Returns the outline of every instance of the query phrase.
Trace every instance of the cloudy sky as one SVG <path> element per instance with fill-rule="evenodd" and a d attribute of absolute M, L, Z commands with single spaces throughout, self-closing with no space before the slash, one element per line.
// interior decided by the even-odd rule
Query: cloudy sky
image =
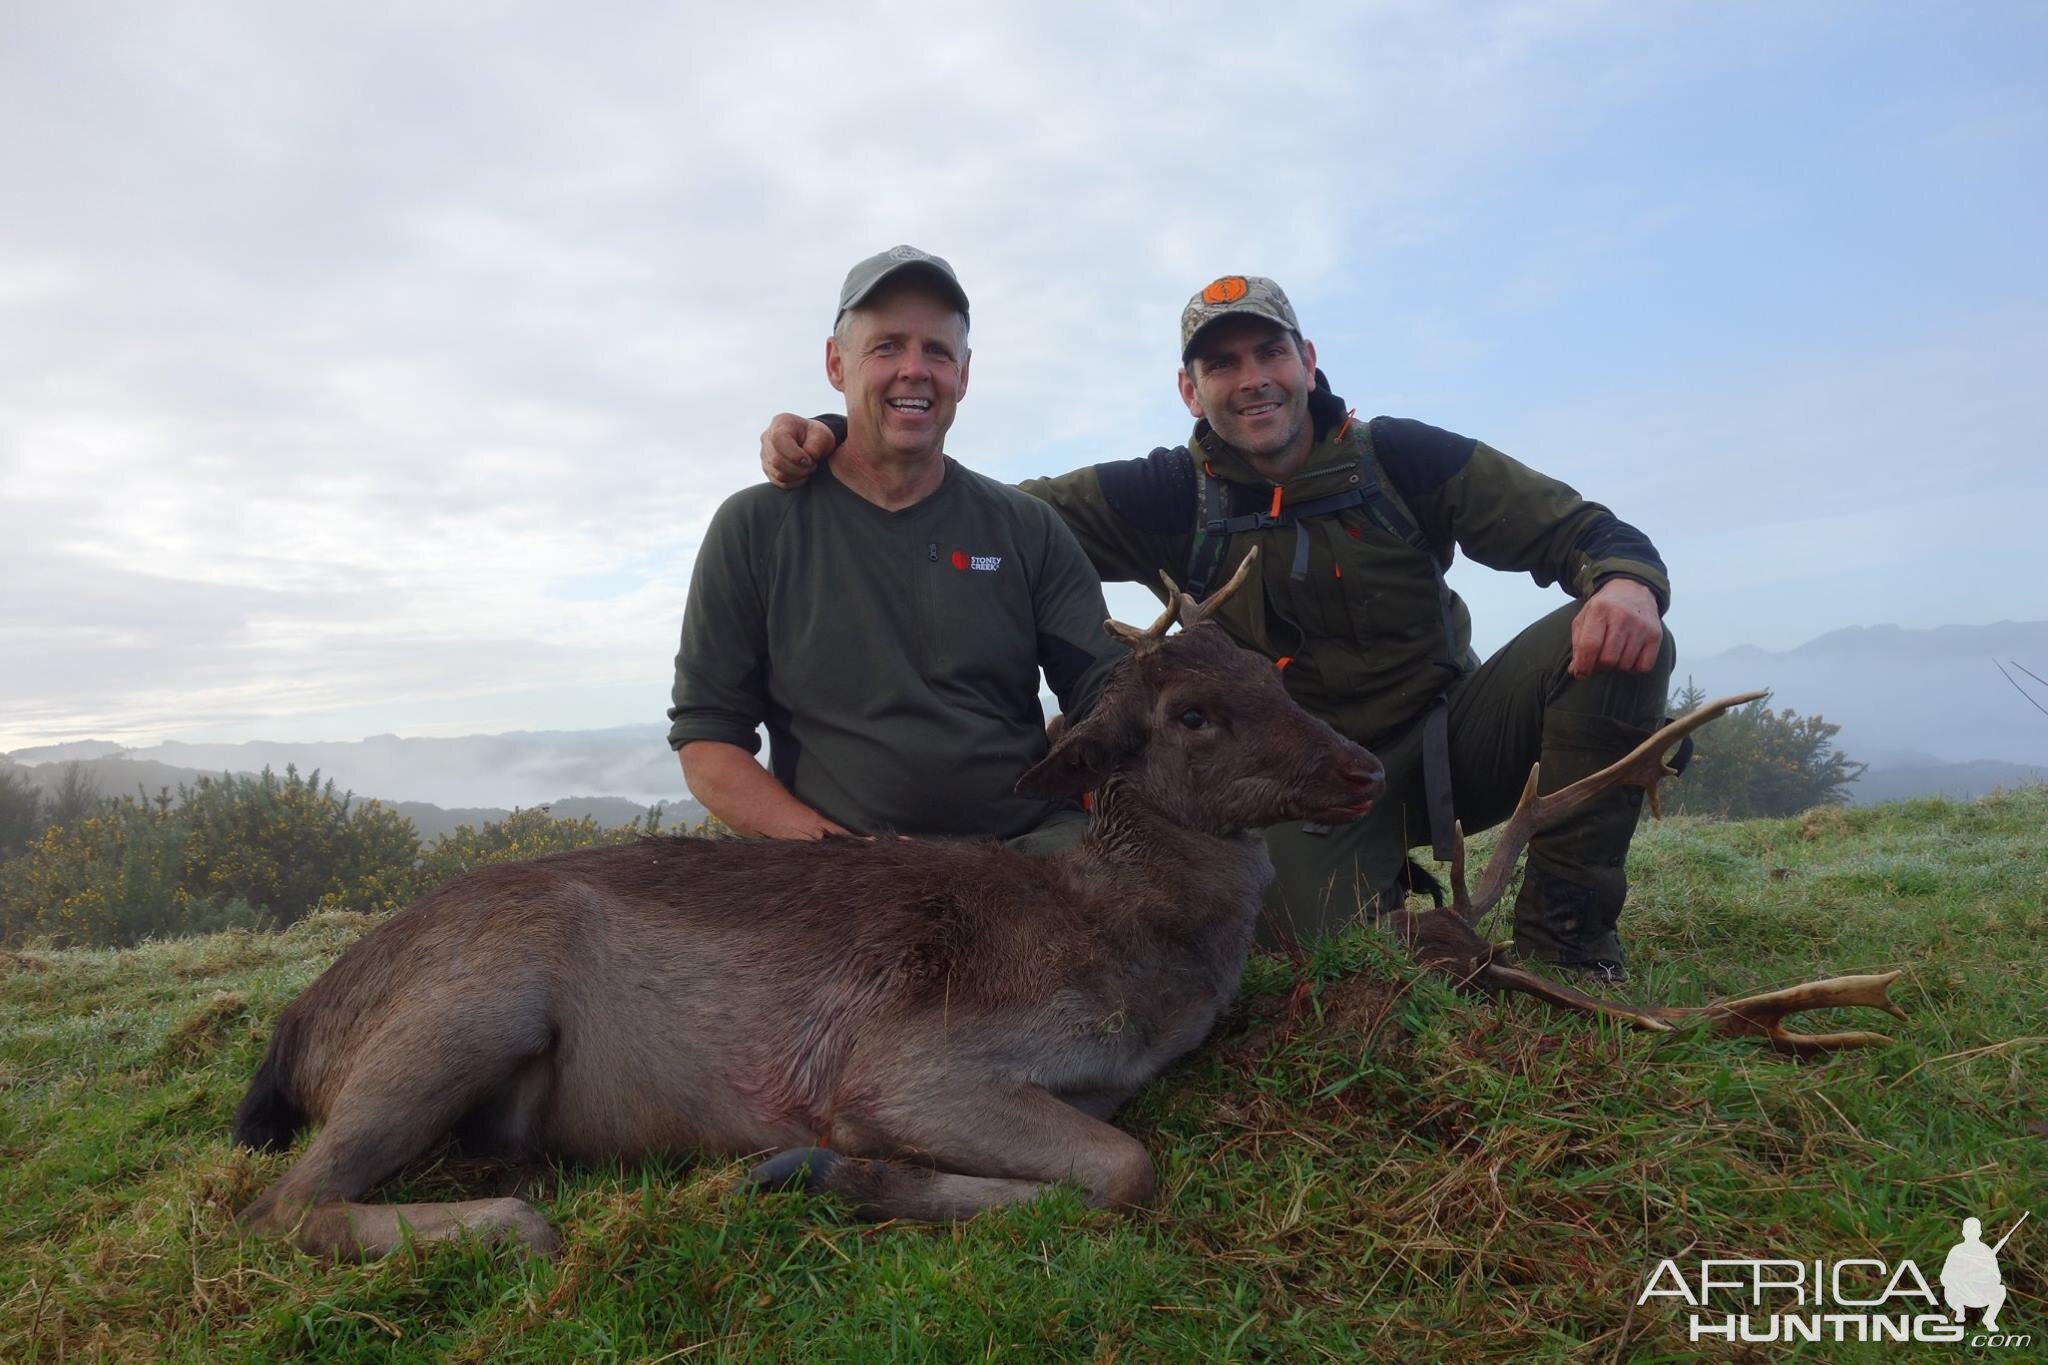
<path fill-rule="evenodd" d="M 701 530 L 721 498 L 755 476 L 755 434 L 772 411 L 828 408 L 821 346 L 846 266 L 900 240 L 949 255 L 975 300 L 974 384 L 949 448 L 977 469 L 1018 478 L 1185 440 L 1171 379 L 1180 304 L 1215 274 L 1269 273 L 1287 286 L 1337 390 L 1362 411 L 1408 415 L 1478 436 L 1571 483 L 1650 532 L 1672 566 L 1682 650 L 1790 646 L 1840 625 L 1972 623 L 2048 617 L 2048 266 L 2048 11 L 2038 4 L 1634 4 L 1560 0 L 1528 4 L 781 6 L 765 21 L 723 6 L 321 5 L 10 5 L 0 53 L 0 749 L 67 739 L 334 739 L 660 722 L 682 599 Z M 1462 569 L 1484 648 L 1500 643 L 1550 600 L 1527 582 Z"/>

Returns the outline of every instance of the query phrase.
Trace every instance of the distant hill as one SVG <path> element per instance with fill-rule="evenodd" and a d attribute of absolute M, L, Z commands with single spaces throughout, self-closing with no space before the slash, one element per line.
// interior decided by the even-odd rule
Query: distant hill
<path fill-rule="evenodd" d="M 1843 728 L 1837 742 L 1845 753 L 1878 769 L 1919 770 L 1945 764 L 2005 763 L 2029 767 L 2048 766 L 2048 720 L 1999 671 L 1995 663 L 2017 662 L 2048 678 L 2048 621 L 1910 629 L 1887 625 L 1834 630 L 1792 650 L 1768 651 L 1748 646 L 1694 659 L 1681 654 L 1677 682 L 1691 678 L 1712 697 L 1763 686 L 1772 690 L 1771 705 L 1820 715 Z M 2015 673 L 2030 695 L 2048 707 L 2048 688 Z"/>
<path fill-rule="evenodd" d="M 440 738 L 403 738 L 387 734 L 349 742 L 256 741 L 233 744 L 198 744 L 175 741 L 124 750 L 97 740 L 14 752 L 7 757 L 36 766 L 76 759 L 154 762 L 186 773 L 298 768 L 303 774 L 317 770 L 341 788 L 388 801 L 428 802 L 445 807 L 529 807 L 559 800 L 565 792 L 595 793 L 646 804 L 687 798 L 679 768 L 662 726 L 636 726 L 584 731 L 542 731 Z"/>
<path fill-rule="evenodd" d="M 205 775 L 201 771 L 133 757 L 116 745 L 111 752 L 85 758 L 73 755 L 28 764 L 19 756 L 33 751 L 23 750 L 5 756 L 24 770 L 32 783 L 46 791 L 55 789 L 68 769 L 75 768 L 82 772 L 98 795 L 115 797 L 136 795 L 153 796 L 163 789 L 175 790 Z M 55 749 L 82 750 L 102 744 L 97 740 L 74 745 L 48 746 Z"/>
<path fill-rule="evenodd" d="M 505 819 L 512 811 L 493 807 L 447 809 L 424 802 L 395 802 L 386 804 L 412 821 L 422 841 L 428 841 L 465 825 L 476 827 Z M 638 822 L 650 807 L 616 797 L 576 797 L 545 803 L 553 817 L 564 819 L 592 818 L 602 828 L 616 828 Z M 685 799 L 664 804 L 663 829 L 672 830 L 694 825 L 705 819 L 705 808 L 691 800 Z"/>
<path fill-rule="evenodd" d="M 2010 790 L 2048 783 L 2048 766 L 2023 765 L 1991 760 L 1964 763 L 1925 763 L 1871 768 L 1848 789 L 1852 805 L 1873 805 L 1915 797 L 1940 796 L 1958 800 L 1972 800 L 1998 789 Z"/>
<path fill-rule="evenodd" d="M 126 752 L 123 746 L 113 742 L 97 740 L 82 740 L 51 745 L 35 746 L 12 751 L 4 756 L 18 764 L 26 766 L 101 758 Z"/>
<path fill-rule="evenodd" d="M 33 764 L 20 764 L 15 754 L 0 758 L 0 765 L 22 771 L 33 784 L 48 792 L 56 787 L 69 769 L 77 768 L 100 796 L 153 796 L 161 790 L 172 790 L 233 769 L 200 770 L 134 757 L 113 745 L 114 753 L 88 758 L 69 756 Z M 374 792 L 350 788 L 337 779 L 336 788 L 353 790 L 360 799 L 376 798 L 412 821 L 421 839 L 429 841 L 464 824 L 475 826 L 503 819 L 511 813 L 511 807 L 477 806 L 447 808 L 429 802 L 387 799 Z M 640 821 L 651 805 L 616 796 L 576 796 L 522 803 L 522 807 L 545 806 L 559 819 L 591 818 L 602 827 L 614 828 Z M 699 823 L 707 814 L 699 802 L 680 796 L 664 802 L 664 829 Z M 97 741 L 49 747 L 75 754 L 103 743 Z"/>
<path fill-rule="evenodd" d="M 1921 794 L 1970 795 L 2036 780 L 2048 766 L 2048 720 L 1995 667 L 2013 661 L 2048 678 L 2048 620 L 1914 629 L 1883 625 L 1833 630 L 1790 650 L 1772 651 L 1746 646 L 1698 658 L 1682 656 L 1676 683 L 1692 680 L 1712 697 L 1759 687 L 1772 689 L 1772 705 L 1821 716 L 1841 726 L 1839 746 L 1871 769 L 1851 794 L 1861 803 Z M 643 725 L 584 731 L 528 731 L 447 738 L 376 736 L 352 742 L 203 744 L 172 742 L 130 749 L 94 739 L 20 750 L 6 756 L 35 770 L 84 759 L 102 791 L 124 794 L 188 782 L 204 771 L 317 770 L 339 787 L 404 807 L 425 834 L 500 816 L 511 808 L 549 805 L 559 814 L 584 814 L 577 800 L 617 801 L 588 811 L 603 824 L 623 823 L 656 801 L 687 802 L 678 766 L 660 725 Z M 2035 700 L 2048 707 L 2048 687 L 2014 674 Z M 596 793 L 592 798 L 562 798 L 564 792 Z"/>

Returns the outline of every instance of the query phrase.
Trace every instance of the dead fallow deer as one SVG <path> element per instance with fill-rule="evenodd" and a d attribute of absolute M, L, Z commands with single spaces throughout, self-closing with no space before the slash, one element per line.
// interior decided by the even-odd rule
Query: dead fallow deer
<path fill-rule="evenodd" d="M 1622 1020 L 1639 1029 L 1664 1032 L 1699 1023 L 1725 1035 L 1759 1037 L 1775 1049 L 1796 1055 L 1818 1055 L 1842 1048 L 1889 1043 L 1887 1036 L 1862 1030 L 1808 1035 L 1786 1031 L 1782 1022 L 1793 1014 L 1822 1008 L 1869 1006 L 1906 1018 L 1886 992 L 1900 972 L 1839 977 L 1698 1007 L 1631 1006 L 1595 997 L 1514 966 L 1511 945 L 1486 942 L 1476 931 L 1481 918 L 1502 899 L 1513 880 L 1518 860 L 1534 833 L 1563 821 L 1596 794 L 1622 784 L 1643 788 L 1653 814 L 1659 814 L 1658 784 L 1675 774 L 1662 757 L 1684 737 L 1732 709 L 1764 697 L 1754 691 L 1705 705 L 1659 730 L 1618 762 L 1548 795 L 1538 795 L 1540 770 L 1533 767 L 1514 812 L 1503 826 L 1475 893 L 1467 890 L 1463 828 L 1456 828 L 1450 872 L 1451 905 L 1419 912 L 1398 909 L 1388 917 L 1393 930 L 1419 961 L 1464 985 L 1490 991 L 1527 994 L 1564 1008 Z"/>
<path fill-rule="evenodd" d="M 1056 800 L 1094 792 L 1090 829 L 1077 849 L 1042 858 L 990 843 L 720 841 L 666 837 L 476 870 L 425 896 L 356 943 L 286 1009 L 234 1124 L 238 1142 L 276 1151 L 308 1122 L 322 1125 L 302 1156 L 240 1216 L 315 1253 L 356 1258 L 468 1233 L 552 1249 L 556 1236 L 536 1210 L 516 1199 L 400 1205 L 355 1202 L 444 1140 L 516 1156 L 602 1161 L 673 1151 L 779 1155 L 754 1171 L 757 1183 L 831 1191 L 869 1218 L 957 1219 L 1070 1180 L 1093 1205 L 1130 1208 L 1152 1198 L 1155 1171 L 1143 1145 L 1105 1120 L 1148 1080 L 1203 1040 L 1236 992 L 1271 863 L 1256 829 L 1285 820 L 1345 821 L 1363 813 L 1384 786 L 1379 761 L 1295 705 L 1272 668 L 1202 618 L 1242 583 L 1249 564 L 1204 604 L 1175 598 L 1148 631 L 1108 623 L 1130 648 L 1088 716 L 1065 731 L 1018 788 Z"/>
<path fill-rule="evenodd" d="M 1273 669 L 1202 619 L 1243 582 L 1250 561 L 1207 603 L 1170 599 L 1151 629 L 1108 625 L 1131 649 L 1088 717 L 1067 730 L 1018 786 L 1052 798 L 1095 792 L 1089 833 L 1074 851 L 1034 858 L 996 844 L 722 841 L 667 837 L 477 870 L 439 889 L 372 931 L 287 1008 L 234 1122 L 238 1142 L 276 1151 L 309 1121 L 324 1125 L 295 1164 L 240 1215 L 247 1227 L 286 1234 L 314 1254 L 359 1257 L 471 1233 L 552 1250 L 556 1236 L 539 1213 L 517 1198 L 398 1206 L 354 1201 L 449 1137 L 478 1150 L 593 1162 L 661 1152 L 781 1153 L 753 1170 L 755 1183 L 837 1193 L 867 1218 L 954 1219 L 1071 1181 L 1093 1205 L 1130 1208 L 1150 1201 L 1155 1173 L 1142 1144 L 1105 1121 L 1148 1080 L 1203 1040 L 1236 991 L 1271 862 L 1255 829 L 1290 819 L 1335 823 L 1361 816 L 1384 786 L 1379 762 L 1294 704 Z M 1538 801 L 1533 778 L 1474 900 L 1454 866 L 1455 910 L 1392 917 L 1423 959 L 1466 980 L 1665 1029 L 1688 1011 L 1622 1009 L 1516 970 L 1471 929 L 1478 912 L 1500 898 L 1528 833 L 1607 782 L 1653 781 L 1649 761 L 1738 698 L 1678 723 L 1615 769 Z M 1778 1017 L 1816 1004 L 1879 1003 L 1886 977 L 1828 982 L 1703 1010 L 1718 1026 L 1813 1050 L 1877 1040 L 1861 1033 L 1801 1039 L 1775 1031 Z"/>

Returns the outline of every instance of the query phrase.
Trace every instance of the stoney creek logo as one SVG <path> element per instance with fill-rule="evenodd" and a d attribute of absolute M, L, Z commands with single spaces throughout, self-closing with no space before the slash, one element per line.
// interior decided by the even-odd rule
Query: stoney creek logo
<path fill-rule="evenodd" d="M 1003 558 L 998 555 L 971 555 L 963 550 L 957 549 L 950 555 L 950 563 L 955 570 L 968 571 L 994 572 L 999 570 Z"/>
<path fill-rule="evenodd" d="M 1696 1261 L 1689 1276 L 1673 1259 L 1661 1260 L 1646 1280 L 1636 1302 L 1640 1306 L 1662 1299 L 1680 1299 L 1688 1308 L 1688 1339 L 1693 1342 L 1720 1340 L 1732 1343 L 1901 1342 L 1960 1344 L 1975 1349 L 2027 1348 L 2034 1340 L 2030 1333 L 2016 1333 L 1998 1320 L 2007 1295 L 1997 1257 L 2029 1215 L 2024 1213 L 1994 1245 L 1984 1243 L 1980 1219 L 1966 1218 L 1936 1277 L 1939 1294 L 1912 1259 L 1890 1264 L 1878 1258 L 1854 1257 L 1839 1260 L 1711 1259 Z"/>

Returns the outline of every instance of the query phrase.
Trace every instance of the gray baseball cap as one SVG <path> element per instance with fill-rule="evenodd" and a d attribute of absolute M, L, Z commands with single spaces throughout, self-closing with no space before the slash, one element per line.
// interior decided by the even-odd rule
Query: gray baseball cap
<path fill-rule="evenodd" d="M 1299 336 L 1301 328 L 1292 306 L 1279 286 L 1268 277 L 1229 275 L 1213 280 L 1190 299 L 1183 312 L 1181 322 L 1182 359 L 1185 364 L 1198 333 L 1211 324 L 1226 317 L 1240 315 L 1255 317 L 1275 323 Z"/>
<path fill-rule="evenodd" d="M 856 307 L 887 280 L 906 270 L 915 270 L 933 277 L 952 298 L 963 315 L 969 312 L 968 299 L 951 266 L 945 259 L 908 245 L 899 245 L 861 261 L 849 271 L 841 291 L 835 322 L 848 310 Z"/>

